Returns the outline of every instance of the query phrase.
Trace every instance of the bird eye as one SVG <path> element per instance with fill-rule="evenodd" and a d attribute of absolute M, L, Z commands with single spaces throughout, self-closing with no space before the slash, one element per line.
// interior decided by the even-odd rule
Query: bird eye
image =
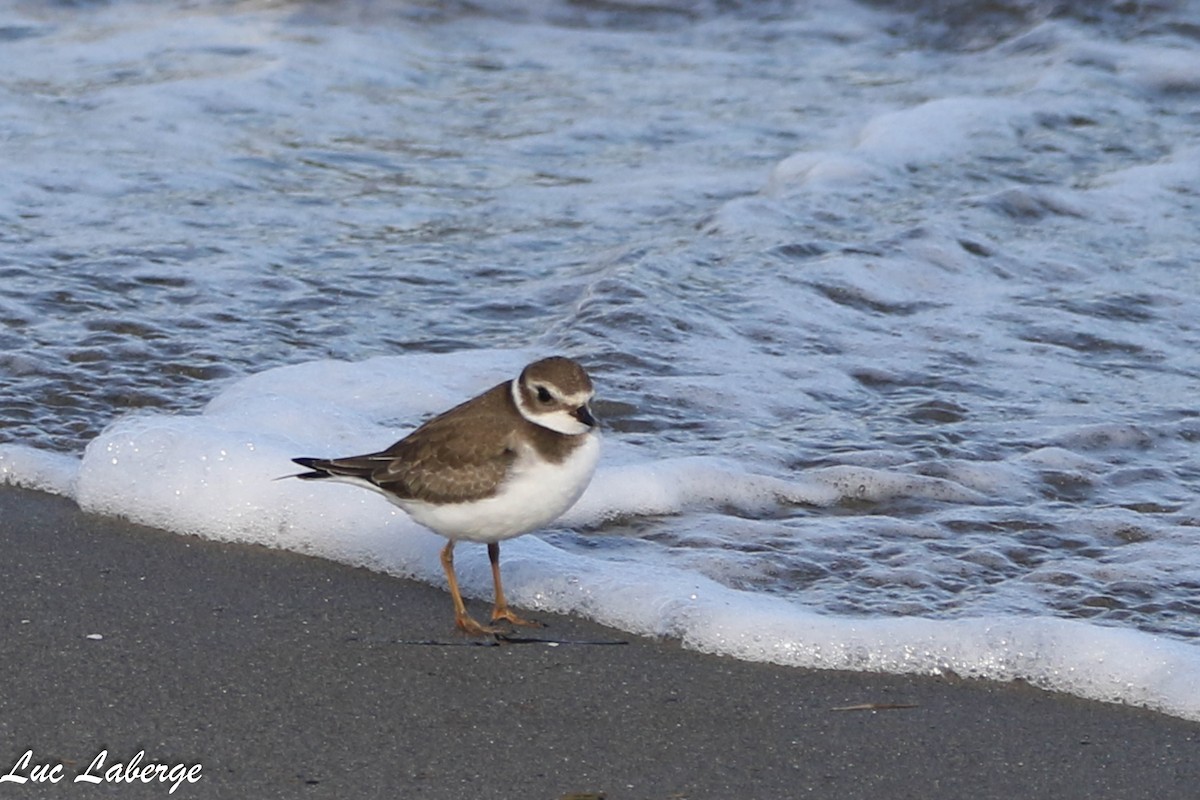
<path fill-rule="evenodd" d="M 537 398 L 542 403 L 549 403 L 552 399 L 550 392 L 543 386 L 537 386 Z"/>

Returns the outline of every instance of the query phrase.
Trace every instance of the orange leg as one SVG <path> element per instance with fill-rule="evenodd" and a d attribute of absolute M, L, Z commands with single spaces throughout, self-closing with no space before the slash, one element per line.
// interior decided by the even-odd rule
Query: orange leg
<path fill-rule="evenodd" d="M 469 616 L 459 590 L 453 563 L 454 540 L 449 540 L 441 552 L 441 562 L 447 578 L 454 605 L 456 627 L 470 635 L 485 635 L 497 632 L 494 627 L 482 625 Z"/>
<path fill-rule="evenodd" d="M 526 626 L 541 627 L 542 623 L 525 619 L 519 616 L 509 608 L 503 592 L 499 560 L 499 544 L 494 542 L 488 544 L 488 553 L 493 576 L 495 595 L 495 602 L 491 618 L 493 622 L 503 620 L 516 625 Z"/>

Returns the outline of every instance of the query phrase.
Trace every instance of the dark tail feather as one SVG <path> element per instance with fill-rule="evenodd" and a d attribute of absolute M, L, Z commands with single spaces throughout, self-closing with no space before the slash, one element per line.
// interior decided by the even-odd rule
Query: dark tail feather
<path fill-rule="evenodd" d="M 371 456 L 361 456 L 349 458 L 327 459 L 306 457 L 292 458 L 293 462 L 313 471 L 294 476 L 306 480 L 343 477 L 356 478 L 370 481 L 372 475 L 379 466 L 379 459 Z"/>
<path fill-rule="evenodd" d="M 307 457 L 292 458 L 293 462 L 312 471 L 284 477 L 293 477 L 305 480 L 311 480 L 331 477 L 331 473 L 326 469 L 328 462 L 322 459 Z"/>

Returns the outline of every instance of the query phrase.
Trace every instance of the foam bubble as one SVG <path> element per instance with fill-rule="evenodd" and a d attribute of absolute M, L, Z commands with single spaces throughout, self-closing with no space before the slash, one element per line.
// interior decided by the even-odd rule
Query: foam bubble
<path fill-rule="evenodd" d="M 847 465 L 811 470 L 808 476 L 835 489 L 842 499 L 878 502 L 907 497 L 958 503 L 980 503 L 986 500 L 985 495 L 951 480 Z"/>
<path fill-rule="evenodd" d="M 1015 136 L 1017 125 L 1023 122 L 1030 109 L 1023 104 L 1010 99 L 975 97 L 946 97 L 876 116 L 862 129 L 857 150 L 879 162 L 898 167 L 937 163 L 966 152 L 975 152 L 991 147 L 1006 147 Z"/>
<path fill-rule="evenodd" d="M 0 444 L 0 483 L 61 495 L 72 496 L 80 464 L 79 459 L 70 456 L 12 444 Z"/>
<path fill-rule="evenodd" d="M 690 509 L 730 506 L 748 512 L 761 511 L 781 503 L 793 503 L 825 506 L 836 502 L 843 495 L 832 486 L 821 481 L 787 481 L 769 476 L 751 474 L 731 463 L 709 458 L 680 458 L 601 469 L 595 477 L 589 490 L 564 519 L 571 524 L 590 524 L 625 515 L 677 514 Z"/>

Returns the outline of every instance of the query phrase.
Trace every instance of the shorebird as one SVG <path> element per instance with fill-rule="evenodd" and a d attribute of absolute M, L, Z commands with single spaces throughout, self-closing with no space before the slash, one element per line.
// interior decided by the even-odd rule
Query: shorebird
<path fill-rule="evenodd" d="M 509 608 L 502 589 L 499 542 L 546 526 L 577 502 L 592 477 L 601 450 L 597 426 L 589 405 L 595 391 L 585 370 L 574 360 L 555 356 L 528 364 L 516 379 L 504 382 L 433 418 L 387 449 L 370 454 L 330 459 L 303 457 L 292 460 L 311 471 L 294 476 L 306 480 L 330 480 L 351 483 L 380 493 L 423 526 L 448 539 L 440 555 L 453 601 L 457 628 L 477 636 L 501 631 L 496 626 L 480 624 L 467 613 L 458 585 L 453 560 L 455 544 L 461 540 L 486 543 L 493 576 L 494 604 L 490 621 L 524 625 L 539 625 L 518 615 Z"/>

